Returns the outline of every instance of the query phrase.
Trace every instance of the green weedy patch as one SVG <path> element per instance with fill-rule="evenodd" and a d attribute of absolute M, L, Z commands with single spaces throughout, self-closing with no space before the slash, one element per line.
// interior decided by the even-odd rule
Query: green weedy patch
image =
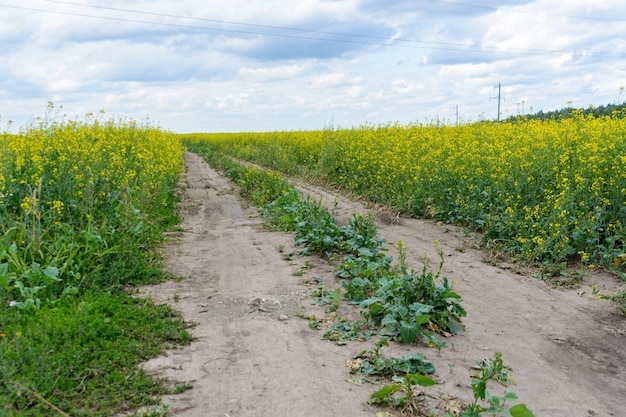
<path fill-rule="evenodd" d="M 406 251 L 402 242 L 398 242 L 399 259 L 397 265 L 391 266 L 386 263 L 374 273 L 370 272 L 372 264 L 379 264 L 368 261 L 368 268 L 351 268 L 358 273 L 352 279 L 343 281 L 346 298 L 352 302 L 359 303 L 362 309 L 361 313 L 369 326 L 381 328 L 379 334 L 396 341 L 411 343 L 420 338 L 425 345 L 443 347 L 446 343 L 439 340 L 434 333 L 443 331 L 453 334 L 463 333 L 461 320 L 467 314 L 460 302 L 461 297 L 453 291 L 450 282 L 444 277 L 439 283 L 439 278 L 443 263 L 443 254 L 439 250 L 440 260 L 439 268 L 435 273 L 431 270 L 426 259 L 423 260 L 423 268 L 421 272 L 409 270 L 406 260 Z M 345 265 L 341 273 L 347 276 Z"/>
<path fill-rule="evenodd" d="M 435 372 L 435 366 L 419 353 L 410 353 L 397 358 L 388 358 L 381 355 L 380 351 L 383 346 L 388 346 L 388 339 L 382 338 L 376 344 L 374 350 L 366 350 L 353 357 L 355 364 L 351 370 L 351 374 L 356 375 L 350 380 L 356 383 L 365 382 L 378 383 L 381 378 L 390 379 L 394 383 L 384 386 L 372 394 L 370 400 L 371 404 L 402 408 L 407 413 L 418 409 L 416 399 L 413 392 L 413 386 L 429 387 L 436 383 L 429 375 Z"/>
<path fill-rule="evenodd" d="M 366 376 L 369 381 L 376 382 L 379 378 L 401 376 L 407 374 L 416 374 L 427 375 L 435 373 L 435 366 L 422 355 L 418 353 L 410 353 L 397 358 L 388 358 L 383 356 L 380 352 L 383 346 L 388 346 L 390 342 L 385 338 L 381 338 L 376 344 L 374 349 L 370 350 L 364 350 L 352 358 L 358 360 L 358 365 L 351 369 L 351 373 Z"/>
<path fill-rule="evenodd" d="M 512 405 L 509 409 L 506 403 L 518 400 L 517 396 L 514 392 L 506 391 L 502 397 L 491 394 L 487 391 L 487 385 L 490 380 L 497 381 L 507 387 L 512 380 L 512 376 L 510 368 L 503 363 L 501 352 L 496 352 L 493 359 L 487 358 L 476 362 L 476 368 L 478 371 L 472 380 L 472 389 L 474 401 L 468 405 L 467 410 L 461 413 L 461 417 L 480 417 L 484 415 L 520 417 L 534 417 L 534 413 L 523 403 Z"/>
<path fill-rule="evenodd" d="M 0 338 L 0 410 L 10 416 L 30 416 L 55 415 L 48 402 L 72 416 L 110 415 L 111 411 L 156 403 L 158 396 L 167 391 L 156 381 L 138 367 L 139 362 L 159 354 L 165 347 L 188 343 L 191 339 L 181 318 L 165 305 L 156 305 L 149 300 L 133 298 L 123 292 L 104 294 L 91 292 L 79 299 L 75 298 L 54 307 L 45 307 L 25 313 L 15 309 L 0 318 L 1 333 Z"/>

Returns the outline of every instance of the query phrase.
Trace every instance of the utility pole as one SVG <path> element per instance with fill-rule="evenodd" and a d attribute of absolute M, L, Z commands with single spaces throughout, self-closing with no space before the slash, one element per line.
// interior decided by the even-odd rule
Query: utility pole
<path fill-rule="evenodd" d="M 456 126 L 458 126 L 459 122 L 459 114 L 458 105 L 456 105 Z"/>
<path fill-rule="evenodd" d="M 497 119 L 498 123 L 500 121 L 501 103 L 501 98 L 502 100 L 501 93 L 501 84 L 500 81 L 497 87 L 494 87 L 494 89 L 496 88 L 498 89 L 498 93 L 497 97 L 495 97 L 490 98 L 491 101 L 491 99 L 495 99 L 497 98 L 498 102 L 498 108 Z"/>

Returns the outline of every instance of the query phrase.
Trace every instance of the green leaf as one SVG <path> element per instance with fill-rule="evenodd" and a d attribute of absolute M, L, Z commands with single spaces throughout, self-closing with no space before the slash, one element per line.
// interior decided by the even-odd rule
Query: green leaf
<path fill-rule="evenodd" d="M 380 303 L 379 299 L 374 297 L 375 298 L 369 298 L 365 300 L 363 300 L 360 304 L 361 309 L 374 308 L 378 308 L 382 309 L 382 305 L 380 305 Z M 360 283 L 360 281 L 355 281 L 358 280 L 362 280 L 359 278 L 355 278 L 354 282 L 356 282 Z M 377 304 L 379 305 L 376 307 L 372 307 Z M 365 282 L 364 280 L 361 281 Z"/>
<path fill-rule="evenodd" d="M 425 375 L 419 374 L 414 374 L 416 373 L 412 374 L 407 374 L 405 377 L 407 381 L 408 382 L 412 385 L 418 385 L 423 387 L 427 387 L 432 386 L 436 384 L 435 380 Z"/>
<path fill-rule="evenodd" d="M 60 281 L 62 280 L 58 278 L 59 273 L 59 269 L 55 267 L 52 266 L 48 266 L 42 270 L 43 274 L 48 278 L 54 281 Z"/>
<path fill-rule="evenodd" d="M 486 387 L 486 383 L 481 380 L 475 379 L 473 380 L 472 381 L 472 389 L 474 398 L 483 400 L 485 399 Z"/>
<path fill-rule="evenodd" d="M 390 307 L 388 307 L 388 310 L 392 311 L 397 314 L 401 317 L 405 317 L 408 315 L 408 311 L 409 311 L 407 307 L 401 304 L 397 305 L 393 305 Z"/>
<path fill-rule="evenodd" d="M 504 398 L 506 400 L 510 400 L 514 401 L 518 399 L 518 398 L 517 394 L 513 392 L 507 391 L 506 393 L 505 391 Z"/>
<path fill-rule="evenodd" d="M 333 238 L 329 236 L 324 236 L 322 240 L 324 247 L 328 248 L 332 248 L 334 246 L 335 242 Z"/>
<path fill-rule="evenodd" d="M 414 303 L 409 306 L 411 310 L 414 314 L 418 315 L 426 313 L 429 313 L 435 308 L 431 305 L 424 304 L 422 303 L 418 302 Z"/>
<path fill-rule="evenodd" d="M 396 328 L 397 328 L 398 324 L 398 319 L 392 315 L 388 314 L 382 319 L 380 323 L 382 327 L 390 326 Z"/>
<path fill-rule="evenodd" d="M 6 291 L 8 291 L 12 288 L 13 288 L 10 284 L 12 280 L 16 278 L 16 274 L 8 271 L 8 263 L 4 263 L 0 264 L 0 289 L 2 289 Z"/>
<path fill-rule="evenodd" d="M 518 404 L 511 407 L 509 411 L 512 417 L 534 417 L 534 413 L 529 409 L 527 407 L 525 404 Z"/>
<path fill-rule="evenodd" d="M 435 371 L 435 366 L 431 362 L 427 361 L 425 357 L 418 353 L 410 353 L 400 357 L 395 360 L 396 362 L 394 368 L 399 371 L 409 374 L 419 373 L 422 374 L 433 374 Z"/>
<path fill-rule="evenodd" d="M 419 326 L 421 326 L 429 322 L 430 316 L 427 314 L 422 314 L 415 317 L 415 323 Z"/>
<path fill-rule="evenodd" d="M 438 339 L 436 335 L 432 332 L 431 331 L 423 330 L 422 333 L 422 342 L 428 346 L 431 347 L 435 347 L 442 348 L 447 346 L 446 342 Z"/>
<path fill-rule="evenodd" d="M 399 384 L 394 384 L 390 385 L 386 385 L 381 389 L 373 393 L 371 397 L 372 402 L 377 403 L 388 401 L 390 395 L 400 390 L 403 387 Z"/>
<path fill-rule="evenodd" d="M 407 343 L 412 343 L 416 339 L 419 332 L 419 328 L 413 324 L 402 321 L 400 329 L 400 337 L 402 342 Z"/>

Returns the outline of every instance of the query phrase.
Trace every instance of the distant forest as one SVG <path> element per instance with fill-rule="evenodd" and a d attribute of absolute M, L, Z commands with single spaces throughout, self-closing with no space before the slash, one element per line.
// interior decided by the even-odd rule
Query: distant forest
<path fill-rule="evenodd" d="M 512 116 L 504 120 L 507 121 L 530 120 L 542 120 L 557 119 L 570 118 L 577 114 L 581 113 L 586 116 L 591 114 L 596 117 L 605 116 L 612 116 L 622 118 L 626 117 L 626 101 L 620 104 L 610 104 L 598 106 L 590 106 L 587 108 L 581 108 L 577 109 L 572 107 L 567 107 L 559 110 L 544 112 L 543 110 L 533 114 L 527 114 L 519 116 Z"/>

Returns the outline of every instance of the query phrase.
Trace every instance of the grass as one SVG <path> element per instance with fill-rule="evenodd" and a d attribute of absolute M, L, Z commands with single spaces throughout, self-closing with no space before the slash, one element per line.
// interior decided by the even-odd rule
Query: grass
<path fill-rule="evenodd" d="M 2 374 L 0 408 L 10 415 L 54 415 L 50 403 L 72 416 L 85 415 L 109 415 L 112 410 L 130 409 L 155 402 L 166 391 L 159 383 L 138 367 L 139 362 L 159 354 L 165 347 L 189 342 L 190 337 L 181 318 L 164 305 L 158 306 L 148 300 L 136 299 L 121 290 L 111 294 L 90 292 L 52 307 L 46 307 L 24 314 L 18 310 L 12 310 L 12 314 L 3 315 L 0 324 L 4 332 L 0 346 L 0 370 Z"/>

